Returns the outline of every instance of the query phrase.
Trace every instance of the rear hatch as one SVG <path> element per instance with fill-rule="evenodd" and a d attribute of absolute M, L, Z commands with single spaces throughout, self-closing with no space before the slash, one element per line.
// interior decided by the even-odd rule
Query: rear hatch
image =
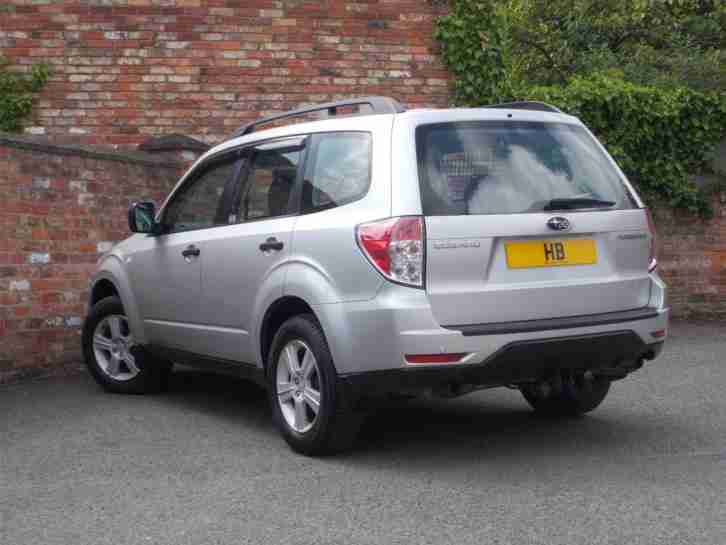
<path fill-rule="evenodd" d="M 477 121 L 421 125 L 416 130 L 418 166 L 427 243 L 426 289 L 436 318 L 444 326 L 498 323 L 579 316 L 638 309 L 647 306 L 650 294 L 649 266 L 651 237 L 645 209 L 641 209 L 609 157 L 585 128 L 574 124 L 507 121 Z"/>

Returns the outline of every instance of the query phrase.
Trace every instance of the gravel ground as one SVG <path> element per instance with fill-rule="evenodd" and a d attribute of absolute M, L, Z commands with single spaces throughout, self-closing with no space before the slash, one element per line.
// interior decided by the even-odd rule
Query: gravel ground
<path fill-rule="evenodd" d="M 273 428 L 263 392 L 246 382 L 189 371 L 175 373 L 169 393 L 146 397 L 103 394 L 87 376 L 35 381 L 0 387 L 0 544 L 252 544 L 512 543 L 715 544 L 726 544 L 726 327 L 722 324 L 676 324 L 663 355 L 627 380 L 616 383 L 602 406 L 586 418 L 555 421 L 534 416 L 516 391 L 488 390 L 450 401 L 416 401 L 370 419 L 355 451 L 335 458 L 312 459 L 293 454 Z"/>

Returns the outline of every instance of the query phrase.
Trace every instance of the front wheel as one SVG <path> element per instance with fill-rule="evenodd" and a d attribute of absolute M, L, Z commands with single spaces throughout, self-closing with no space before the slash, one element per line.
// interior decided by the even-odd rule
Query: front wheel
<path fill-rule="evenodd" d="M 276 424 L 286 441 L 295 451 L 307 455 L 322 455 L 340 451 L 350 447 L 354 441 L 360 425 L 360 417 L 345 409 L 336 389 L 337 375 L 325 337 L 315 317 L 307 314 L 291 318 L 282 325 L 274 337 L 268 361 L 267 371 L 271 409 Z"/>
<path fill-rule="evenodd" d="M 117 393 L 140 394 L 159 390 L 165 383 L 171 368 L 171 364 L 152 359 L 143 348 L 135 344 L 121 300 L 115 296 L 103 299 L 94 305 L 84 323 L 82 334 L 82 347 L 87 368 L 96 381 L 106 390 Z"/>
<path fill-rule="evenodd" d="M 592 381 L 572 380 L 564 381 L 559 392 L 544 396 L 536 387 L 522 387 L 521 391 L 524 397 L 534 410 L 540 413 L 552 416 L 577 416 L 591 411 L 598 407 L 604 400 L 610 390 L 610 381 L 603 378 L 597 378 Z"/>

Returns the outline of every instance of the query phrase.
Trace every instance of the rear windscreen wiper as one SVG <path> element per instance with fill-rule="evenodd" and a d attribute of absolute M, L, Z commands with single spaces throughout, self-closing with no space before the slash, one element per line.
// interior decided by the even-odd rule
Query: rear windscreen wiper
<path fill-rule="evenodd" d="M 544 210 L 548 211 L 559 210 L 567 210 L 585 208 L 608 208 L 616 205 L 616 202 L 592 198 L 575 197 L 573 198 L 564 198 L 552 199 L 544 206 Z"/>

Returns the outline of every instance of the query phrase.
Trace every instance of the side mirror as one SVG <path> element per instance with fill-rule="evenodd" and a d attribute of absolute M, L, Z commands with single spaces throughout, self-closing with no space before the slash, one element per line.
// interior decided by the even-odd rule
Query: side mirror
<path fill-rule="evenodd" d="M 157 226 L 155 219 L 155 206 L 153 202 L 133 202 L 129 208 L 128 215 L 128 222 L 131 232 L 136 233 L 152 233 L 156 232 Z"/>

